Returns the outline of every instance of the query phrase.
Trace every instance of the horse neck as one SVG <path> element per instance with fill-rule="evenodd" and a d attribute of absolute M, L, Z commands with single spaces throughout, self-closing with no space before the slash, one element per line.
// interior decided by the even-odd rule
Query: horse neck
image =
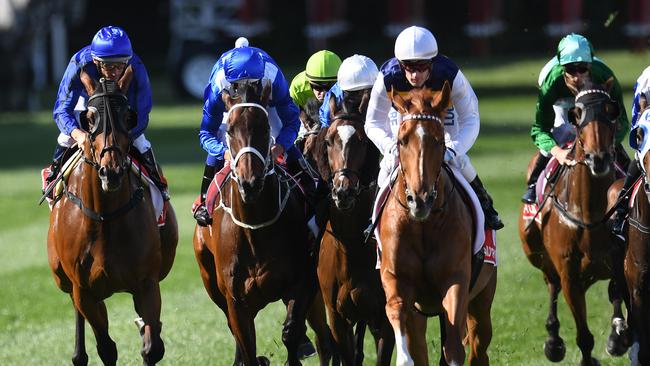
<path fill-rule="evenodd" d="M 370 189 L 364 189 L 359 195 L 358 199 L 353 208 L 343 211 L 338 209 L 332 200 L 329 200 L 330 224 L 334 233 L 337 237 L 348 238 L 359 238 L 364 236 L 363 231 L 367 228 L 369 220 L 371 216 L 374 202 L 374 191 Z"/>
<path fill-rule="evenodd" d="M 607 209 L 607 191 L 609 187 L 614 180 L 613 170 L 608 174 L 602 177 L 596 177 L 592 176 L 589 167 L 582 163 L 576 165 L 571 168 L 564 168 L 569 170 L 564 178 L 563 191 L 559 197 L 565 196 L 568 210 L 577 213 L 581 213 L 583 219 L 588 220 L 591 218 L 600 218 Z"/>
<path fill-rule="evenodd" d="M 236 182 L 229 178 L 223 194 L 230 198 L 230 206 L 235 217 L 242 222 L 251 223 L 259 223 L 268 221 L 273 217 L 279 208 L 278 187 L 279 183 L 277 174 L 271 174 L 266 176 L 264 186 L 260 195 L 253 203 L 244 203 L 238 188 Z M 282 198 L 286 192 L 282 191 Z"/>

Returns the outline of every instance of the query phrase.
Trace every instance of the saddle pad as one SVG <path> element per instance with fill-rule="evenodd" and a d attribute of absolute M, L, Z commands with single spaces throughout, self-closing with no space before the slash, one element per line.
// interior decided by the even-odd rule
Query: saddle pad
<path fill-rule="evenodd" d="M 629 208 L 632 208 L 634 204 L 636 196 L 638 193 L 643 183 L 643 179 L 638 179 L 633 188 L 631 193 L 630 198 L 628 202 Z"/>
<path fill-rule="evenodd" d="M 212 217 L 212 213 L 214 210 L 216 202 L 218 202 L 220 198 L 220 190 L 223 186 L 231 171 L 230 166 L 230 160 L 225 160 L 224 167 L 215 174 L 210 184 L 206 193 L 206 208 L 208 212 L 210 217 Z M 199 195 L 192 205 L 191 211 L 193 214 L 201 203 L 201 196 Z"/>
<path fill-rule="evenodd" d="M 164 226 L 166 220 L 167 206 L 162 198 L 162 194 L 156 184 L 152 181 L 146 168 L 142 165 L 135 158 L 131 157 L 131 168 L 136 176 L 141 176 L 141 179 L 144 185 L 148 186 L 155 215 L 158 227 Z"/>
<path fill-rule="evenodd" d="M 539 224 L 541 224 L 541 216 L 536 214 L 538 213 L 539 207 L 537 203 L 529 204 L 527 203 L 523 205 L 522 217 L 526 223 L 527 227 L 530 223 L 533 219 Z"/>
<path fill-rule="evenodd" d="M 465 192 L 472 202 L 472 212 L 474 220 L 476 235 L 473 244 L 473 254 L 478 253 L 484 246 L 486 235 L 486 231 L 484 228 L 484 214 L 477 197 L 474 191 L 469 184 L 460 171 L 454 167 L 450 167 L 456 179 L 460 184 L 460 186 Z M 380 186 L 374 206 L 372 218 L 373 222 L 376 222 L 383 206 L 386 202 L 392 187 L 391 183 L 395 178 L 399 169 L 394 169 L 389 179 L 386 179 L 386 185 Z M 377 249 L 378 253 L 377 262 L 377 268 L 379 268 L 381 256 L 380 226 L 378 221 L 374 232 L 377 243 Z"/>
<path fill-rule="evenodd" d="M 546 185 L 551 177 L 553 177 L 560 165 L 558 161 L 554 157 L 549 160 L 545 169 L 544 170 L 544 174 L 540 174 L 537 181 L 536 190 L 537 203 L 541 203 L 542 199 Z"/>

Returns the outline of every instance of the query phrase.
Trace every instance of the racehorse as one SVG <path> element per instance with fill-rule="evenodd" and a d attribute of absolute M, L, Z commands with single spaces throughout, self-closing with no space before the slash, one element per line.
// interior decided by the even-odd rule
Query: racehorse
<path fill-rule="evenodd" d="M 635 350 L 639 355 L 632 355 L 631 359 L 637 358 L 640 365 L 650 365 L 650 315 L 648 309 L 650 302 L 650 287 L 647 279 L 650 262 L 650 181 L 648 174 L 650 167 L 650 158 L 647 152 L 650 146 L 648 133 L 650 128 L 650 109 L 641 115 L 638 126 L 633 133 L 640 151 L 639 165 L 642 175 L 632 191 L 632 199 L 627 228 L 625 232 L 627 240 L 624 261 L 624 274 L 627 285 L 628 304 L 630 328 L 634 336 L 635 346 L 630 351 L 631 355 Z M 611 186 L 609 194 L 610 206 L 613 206 L 620 190 L 622 181 L 618 181 Z M 632 365 L 638 365 L 633 360 Z M 631 163 L 637 163 L 636 159 Z"/>
<path fill-rule="evenodd" d="M 445 142 L 443 118 L 450 102 L 450 86 L 446 81 L 440 92 L 414 88 L 405 97 L 391 90 L 391 98 L 403 121 L 399 128 L 397 143 L 399 166 L 395 181 L 379 219 L 379 236 L 382 248 L 380 274 L 386 297 L 386 312 L 395 334 L 398 365 L 429 365 L 425 335 L 427 320 L 425 314 L 442 314 L 443 350 L 440 363 L 459 365 L 465 362 L 465 351 L 462 343 L 466 330 L 470 348 L 469 363 L 483 365 L 489 364 L 487 351 L 492 335 L 490 312 L 496 287 L 497 271 L 494 265 L 484 263 L 470 292 L 472 249 L 475 232 L 471 208 L 461 193 L 460 183 L 444 162 Z"/>
<path fill-rule="evenodd" d="M 545 356 L 551 361 L 558 362 L 564 358 L 565 352 L 564 340 L 558 335 L 560 325 L 557 315 L 557 297 L 561 289 L 575 320 L 577 332 L 577 343 L 582 355 L 581 365 L 593 365 L 599 363 L 591 354 L 595 341 L 587 325 L 585 291 L 598 280 L 609 279 L 609 296 L 614 308 L 612 319 L 612 330 L 607 343 L 607 352 L 613 355 L 622 355 L 627 349 L 627 330 L 621 308 L 622 299 L 612 270 L 615 266 L 616 246 L 607 226 L 607 190 L 615 179 L 614 154 L 616 122 L 619 113 L 616 102 L 612 101 L 608 92 L 612 85 L 611 80 L 603 86 L 587 82 L 576 95 L 573 113 L 576 134 L 571 153 L 576 164 L 561 166 L 553 183 L 548 185 L 544 194 L 546 198 L 536 214 L 538 220 L 524 220 L 525 204 L 522 208 L 519 223 L 519 233 L 524 252 L 531 263 L 543 272 L 550 296 L 550 307 L 545 326 L 549 335 L 544 345 Z M 534 163 L 533 158 L 528 167 L 529 175 Z"/>
<path fill-rule="evenodd" d="M 206 291 L 212 300 L 225 314 L 236 343 L 235 365 L 269 365 L 268 358 L 256 355 L 256 339 L 254 321 L 255 315 L 269 303 L 282 299 L 287 305 L 287 314 L 282 333 L 282 340 L 288 352 L 287 365 L 300 365 L 296 352 L 305 328 L 305 316 L 318 288 L 314 259 L 310 256 L 304 202 L 291 178 L 277 172 L 277 167 L 270 156 L 271 134 L 266 106 L 269 100 L 270 84 L 264 87 L 260 96 L 253 85 L 247 84 L 235 95 L 224 93 L 222 97 L 228 110 L 227 125 L 227 143 L 233 157 L 230 163 L 231 174 L 220 189 L 220 205 L 213 210 L 213 223 L 208 227 L 196 227 L 194 238 L 194 250 Z M 327 363 L 327 355 L 319 354 L 322 365 Z M 327 341 L 319 337 L 317 344 Z"/>
<path fill-rule="evenodd" d="M 375 194 L 380 154 L 365 134 L 364 127 L 365 113 L 369 97 L 368 92 L 357 108 L 349 107 L 347 95 L 342 101 L 342 110 L 338 111 L 334 99 L 330 105 L 333 122 L 319 133 L 316 145 L 319 152 L 318 166 L 321 177 L 325 177 L 330 189 L 329 218 L 320 246 L 318 273 L 321 292 L 327 308 L 331 329 L 344 365 L 362 365 L 363 361 L 363 328 L 367 323 L 374 337 L 377 350 L 377 365 L 389 365 L 394 345 L 394 336 L 385 313 L 385 298 L 376 264 L 377 258 L 375 241 L 365 244 L 364 231 L 370 218 Z M 357 323 L 357 338 L 352 332 Z"/>
<path fill-rule="evenodd" d="M 105 365 L 116 365 L 117 347 L 109 335 L 107 311 L 103 300 L 118 292 L 127 292 L 132 294 L 136 311 L 144 323 L 141 333 L 143 338 L 142 356 L 145 365 L 153 365 L 163 358 L 164 344 L 160 337 L 161 327 L 160 317 L 161 299 L 159 283 L 169 272 L 173 263 L 178 238 L 177 223 L 172 206 L 168 201 L 165 225 L 159 229 L 148 189 L 143 184 L 140 177 L 133 173 L 128 155 L 130 143 L 129 130 L 135 126 L 137 117 L 128 107 L 128 103 L 123 91 L 127 90 L 129 81 L 120 80 L 119 84 L 102 79 L 98 84 L 85 74 L 81 79 L 89 95 L 88 112 L 84 115 L 90 134 L 82 148 L 81 162 L 73 169 L 65 186 L 63 197 L 52 207 L 48 237 L 48 258 L 57 286 L 72 297 L 76 313 L 75 349 L 72 360 L 74 365 L 86 365 L 88 361 L 85 345 L 84 329 L 86 319 L 90 324 L 96 337 L 98 354 Z"/>

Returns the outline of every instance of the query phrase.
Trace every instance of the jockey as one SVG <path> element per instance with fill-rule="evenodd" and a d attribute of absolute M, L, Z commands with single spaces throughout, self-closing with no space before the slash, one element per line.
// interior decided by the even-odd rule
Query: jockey
<path fill-rule="evenodd" d="M 296 138 L 299 127 L 299 110 L 290 97 L 286 80 L 279 67 L 269 55 L 259 48 L 249 47 L 247 39 L 241 37 L 235 42 L 236 47 L 222 54 L 213 67 L 204 95 L 203 115 L 199 135 L 201 146 L 208 153 L 201 188 L 201 204 L 195 208 L 194 217 L 200 225 L 206 226 L 210 224 L 211 218 L 205 206 L 205 196 L 215 173 L 223 167 L 227 148 L 223 134 L 220 130 L 227 112 L 221 97 L 222 92 L 230 90 L 240 82 L 258 82 L 260 86 L 270 82 L 272 87 L 268 110 L 269 122 L 275 143 L 271 148 L 272 159 L 275 161 L 286 153 L 287 168 L 293 175 L 303 171 L 303 163 L 304 159 L 293 143 Z M 301 183 L 310 195 L 313 191 L 313 179 L 302 179 Z"/>
<path fill-rule="evenodd" d="M 338 106 L 346 95 L 354 96 L 361 103 L 361 96 L 365 93 L 371 90 L 377 77 L 378 69 L 375 63 L 369 58 L 365 56 L 356 54 L 345 59 L 342 63 L 338 71 L 337 78 L 338 80 L 324 96 L 324 103 L 320 106 L 319 117 L 322 126 L 329 126 L 330 122 L 330 109 L 329 102 L 332 97 Z"/>
<path fill-rule="evenodd" d="M 323 102 L 325 93 L 330 89 L 337 79 L 337 72 L 341 64 L 341 59 L 333 52 L 326 50 L 322 50 L 315 53 L 308 59 L 305 70 L 295 76 L 291 83 L 289 89 L 291 97 L 297 106 L 304 109 L 308 100 L 315 97 L 321 103 Z"/>
<path fill-rule="evenodd" d="M 130 131 L 132 143 L 142 156 L 141 162 L 149 172 L 151 178 L 160 191 L 164 200 L 169 200 L 166 181 L 159 172 L 150 142 L 146 138 L 144 134 L 149 122 L 149 116 L 152 106 L 151 89 L 147 72 L 140 58 L 133 53 L 129 37 L 123 29 L 113 26 L 108 26 L 100 29 L 94 37 L 90 45 L 83 48 L 73 55 L 61 81 L 53 111 L 53 117 L 60 131 L 49 175 L 46 180 L 48 186 L 59 173 L 65 151 L 76 142 L 81 149 L 88 138 L 88 132 L 83 130 L 78 120 L 79 108 L 85 109 L 85 104 L 89 97 L 80 79 L 83 72 L 95 80 L 102 78 L 118 81 L 129 67 L 133 70 L 134 77 L 126 93 L 130 107 L 137 112 L 137 126 Z"/>
<path fill-rule="evenodd" d="M 496 230 L 503 228 L 503 224 L 488 194 L 466 154 L 473 144 L 478 134 L 480 125 L 477 98 L 468 81 L 455 63 L 445 56 L 438 54 L 437 42 L 429 30 L 416 26 L 412 26 L 400 32 L 395 43 L 395 57 L 385 62 L 381 67 L 371 93 L 365 125 L 366 133 L 384 155 L 378 181 L 379 186 L 385 185 L 397 159 L 396 137 L 390 127 L 388 117 L 391 104 L 387 90 L 404 93 L 414 88 L 427 88 L 438 92 L 447 80 L 452 87 L 451 96 L 452 107 L 448 109 L 445 121 L 445 136 L 447 149 L 445 155 L 445 161 L 459 170 L 468 181 L 476 193 L 485 214 L 485 226 Z"/>
<path fill-rule="evenodd" d="M 568 112 L 574 105 L 574 98 L 585 81 L 590 78 L 592 82 L 602 84 L 613 78 L 613 87 L 609 92 L 613 100 L 617 101 L 621 112 L 619 117 L 615 141 L 617 161 L 626 166 L 629 159 L 620 144 L 628 130 L 629 124 L 623 103 L 621 88 L 619 83 L 613 73 L 603 61 L 593 56 L 593 50 L 589 41 L 580 34 L 569 34 L 559 42 L 556 56 L 551 59 L 542 69 L 538 81 L 540 87 L 537 104 L 536 117 L 531 129 L 531 136 L 535 145 L 539 148 L 537 159 L 527 183 L 527 190 L 522 197 L 523 203 L 534 203 L 536 182 L 539 176 L 552 156 L 556 158 L 560 164 L 573 164 L 567 156 L 571 149 L 565 149 L 561 146 L 573 140 L 575 134 L 573 125 L 569 123 Z"/>
<path fill-rule="evenodd" d="M 638 123 L 643 111 L 650 105 L 650 65 L 642 73 L 639 77 L 634 87 L 634 97 L 632 107 L 632 111 L 631 132 L 629 138 L 629 143 L 632 148 L 638 151 L 642 147 L 638 146 L 635 134 Z M 618 198 L 619 203 L 614 215 L 612 229 L 615 234 L 622 235 L 624 223 L 629 209 L 630 192 L 628 192 L 633 183 L 638 179 L 642 172 L 640 165 L 638 153 L 635 153 L 635 162 L 629 164 L 624 183 Z"/>

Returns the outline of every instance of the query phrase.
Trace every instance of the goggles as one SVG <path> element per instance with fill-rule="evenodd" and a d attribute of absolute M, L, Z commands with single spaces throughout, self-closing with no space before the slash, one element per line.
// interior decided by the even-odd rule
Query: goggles
<path fill-rule="evenodd" d="M 126 62 L 100 62 L 99 64 L 101 68 L 102 69 L 106 71 L 112 72 L 115 71 L 121 71 L 125 69 L 127 65 Z"/>
<path fill-rule="evenodd" d="M 430 60 L 416 60 L 414 61 L 399 61 L 400 67 L 405 71 L 410 72 L 408 73 L 418 72 L 422 73 L 431 69 L 432 63 Z"/>
<path fill-rule="evenodd" d="M 314 82 L 309 82 L 310 85 L 313 90 L 321 92 L 327 92 L 334 84 L 334 82 L 318 82 L 320 83 Z"/>
<path fill-rule="evenodd" d="M 572 64 L 568 64 L 564 66 L 564 72 L 570 75 L 577 76 L 575 75 L 583 74 L 587 73 L 589 70 L 589 66 L 588 68 L 587 64 L 581 63 L 576 63 Z"/>

